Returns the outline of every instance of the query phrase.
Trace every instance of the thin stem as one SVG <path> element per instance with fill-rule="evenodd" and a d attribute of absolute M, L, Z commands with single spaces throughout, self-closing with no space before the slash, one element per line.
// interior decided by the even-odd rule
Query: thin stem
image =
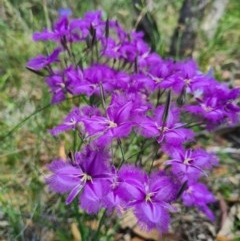
<path fill-rule="evenodd" d="M 73 149 L 75 153 L 77 150 L 77 133 L 79 133 L 75 130 L 74 129 L 73 136 Z"/>
<path fill-rule="evenodd" d="M 24 123 L 30 119 L 34 116 L 38 114 L 42 111 L 52 106 L 53 104 L 49 103 L 51 104 L 48 104 L 38 109 L 31 114 L 25 118 L 20 122 L 16 125 L 9 131 L 4 135 L 2 136 L 0 136 L 0 143 L 4 141 L 7 137 L 11 136 L 14 132 L 22 127 Z M 62 102 L 64 102 L 78 97 L 80 96 L 73 96 L 75 97 L 67 98 Z"/>
<path fill-rule="evenodd" d="M 96 241 L 98 241 L 100 233 L 100 230 L 104 222 L 105 217 L 107 212 L 106 208 L 103 212 L 103 213 L 99 222 L 98 227 L 93 240 Z"/>
<path fill-rule="evenodd" d="M 155 108 L 156 107 L 160 104 L 159 103 L 161 94 L 160 89 L 158 89 L 157 94 L 157 100 Z"/>
<path fill-rule="evenodd" d="M 180 57 L 180 51 L 181 43 L 183 35 L 183 33 L 181 30 L 180 32 L 177 39 L 176 48 L 176 54 L 175 58 L 177 61 Z"/>
<path fill-rule="evenodd" d="M 99 57 L 98 43 L 98 41 L 96 41 L 95 48 L 96 59 L 98 62 L 100 58 Z"/>
<path fill-rule="evenodd" d="M 139 154 L 140 153 L 141 154 L 142 153 L 149 147 L 154 143 L 155 143 L 155 139 L 154 141 L 152 141 L 141 150 L 133 154 L 127 158 L 126 157 L 126 161 Z M 136 158 L 135 165 L 136 163 L 138 158 Z"/>
<path fill-rule="evenodd" d="M 106 110 L 106 104 L 104 90 L 102 84 L 102 82 L 100 82 L 99 86 L 100 84 L 100 91 L 102 103 L 104 110 Z"/>
<path fill-rule="evenodd" d="M 81 238 L 82 241 L 87 241 L 85 238 L 85 233 L 84 226 L 81 224 L 84 223 L 84 222 L 79 221 L 83 219 L 81 219 L 80 219 L 78 215 L 79 215 L 79 208 L 78 203 L 76 200 L 74 203 L 75 214 L 75 218 L 77 222 L 78 228 L 80 232 Z M 83 218 L 84 221 L 84 216 Z"/>
<path fill-rule="evenodd" d="M 138 152 L 135 162 L 135 164 L 136 166 L 139 161 L 141 167 L 142 163 L 141 158 L 140 158 L 142 154 L 144 151 L 144 146 L 147 140 L 148 139 L 144 139 L 140 144 L 139 149 L 142 150 Z"/>
<path fill-rule="evenodd" d="M 118 168 L 119 170 L 124 163 L 125 163 L 125 159 L 123 150 L 121 140 L 120 139 L 116 140 L 118 141 L 118 145 L 120 149 L 122 157 L 121 163 L 120 164 Z"/>
<path fill-rule="evenodd" d="M 52 105 L 53 104 L 48 104 L 44 106 L 35 111 L 31 114 L 25 118 L 14 127 L 5 135 L 1 136 L 0 140 L 1 138 L 0 142 L 4 141 L 4 139 L 5 139 L 13 134 L 14 132 L 15 131 L 21 128 L 24 123 L 32 117 L 36 115 L 45 109 L 46 109 Z"/>
<path fill-rule="evenodd" d="M 160 89 L 157 94 L 157 100 L 156 107 L 160 104 L 160 100 L 161 96 L 165 93 L 166 89 L 164 89 L 161 93 Z"/>
<path fill-rule="evenodd" d="M 186 124 L 186 127 L 189 128 L 196 126 L 200 126 L 204 124 L 204 122 L 196 122 L 194 123 L 190 123 Z"/>
<path fill-rule="evenodd" d="M 153 156 L 150 168 L 148 172 L 150 174 L 152 170 L 154 162 L 156 159 L 158 152 L 158 148 Z"/>

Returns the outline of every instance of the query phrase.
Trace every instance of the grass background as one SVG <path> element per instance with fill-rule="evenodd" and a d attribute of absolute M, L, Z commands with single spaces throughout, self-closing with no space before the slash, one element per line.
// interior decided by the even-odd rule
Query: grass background
<path fill-rule="evenodd" d="M 75 216 L 89 221 L 92 217 L 83 217 L 82 213 L 76 212 L 76 207 L 65 207 L 63 200 L 57 195 L 50 193 L 44 183 L 44 177 L 47 172 L 45 166 L 55 158 L 64 154 L 64 148 L 69 149 L 72 141 L 69 136 L 63 135 L 58 138 L 51 137 L 46 131 L 60 122 L 72 105 L 71 101 L 66 101 L 59 106 L 46 107 L 50 101 L 48 90 L 42 79 L 26 70 L 25 65 L 28 60 L 43 51 L 44 47 L 42 43 L 35 43 L 31 40 L 33 31 L 41 31 L 43 27 L 50 26 L 57 16 L 58 8 L 68 8 L 72 9 L 74 17 L 81 17 L 87 10 L 102 9 L 105 16 L 116 19 L 129 30 L 135 23 L 131 0 L 104 0 L 80 1 L 34 0 L 30 1 L 12 0 L 0 0 L 0 148 L 0 240 L 74 240 L 74 225 L 72 225 Z M 200 28 L 198 35 L 196 48 L 194 54 L 202 70 L 207 71 L 209 66 L 213 67 L 218 80 L 231 82 L 233 86 L 240 86 L 240 6 L 238 0 L 229 0 L 228 6 L 223 17 L 220 21 L 214 37 L 210 40 L 206 38 Z M 177 24 L 179 10 L 183 1 L 167 0 L 153 1 L 154 5 L 152 13 L 156 20 L 160 34 L 158 49 L 161 56 L 166 57 L 169 49 L 172 34 Z M 226 178 L 239 170 L 239 165 L 227 154 L 221 154 L 221 163 L 228 168 L 224 174 Z M 220 192 L 225 198 L 230 197 L 236 187 L 232 182 L 221 182 L 217 184 L 213 183 L 215 192 Z M 115 232 L 108 230 L 104 240 L 110 240 Z M 233 170 L 229 167 L 234 164 L 238 168 Z M 233 227 L 240 228 L 240 221 Z M 218 145 L 209 141 L 208 145 Z"/>

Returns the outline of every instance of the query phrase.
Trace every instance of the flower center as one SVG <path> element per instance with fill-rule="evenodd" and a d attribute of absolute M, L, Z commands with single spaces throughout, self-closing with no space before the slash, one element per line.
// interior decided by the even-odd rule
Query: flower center
<path fill-rule="evenodd" d="M 191 79 L 185 79 L 184 81 L 187 86 L 191 84 Z"/>
<path fill-rule="evenodd" d="M 202 109 L 203 107 L 204 111 L 209 112 L 213 111 L 213 108 L 210 106 L 202 105 Z"/>
<path fill-rule="evenodd" d="M 169 128 L 168 127 L 164 127 L 160 126 L 159 128 L 158 126 L 158 130 L 159 130 L 163 133 L 167 132 L 168 130 L 169 132 Z"/>
<path fill-rule="evenodd" d="M 191 194 L 192 192 L 192 188 L 190 186 L 186 191 L 186 193 Z"/>
<path fill-rule="evenodd" d="M 183 164 L 188 165 L 192 164 L 190 162 L 193 160 L 189 158 L 186 158 L 183 163 Z"/>
<path fill-rule="evenodd" d="M 119 50 L 119 46 L 117 46 L 112 49 L 115 53 L 116 52 Z"/>
<path fill-rule="evenodd" d="M 60 83 L 59 86 L 63 89 L 65 89 L 66 85 L 64 83 Z"/>
<path fill-rule="evenodd" d="M 153 80 L 157 83 L 161 83 L 163 80 L 163 78 L 153 77 Z"/>
<path fill-rule="evenodd" d="M 86 173 L 83 173 L 81 180 L 81 182 L 85 182 L 84 183 L 88 181 L 92 181 L 92 177 Z"/>
<path fill-rule="evenodd" d="M 109 128 L 113 128 L 117 127 L 117 124 L 115 122 L 111 121 L 108 122 Z"/>
<path fill-rule="evenodd" d="M 146 193 L 145 200 L 147 202 L 151 202 L 152 200 L 151 199 L 154 195 L 154 193 L 148 193 L 147 195 Z"/>

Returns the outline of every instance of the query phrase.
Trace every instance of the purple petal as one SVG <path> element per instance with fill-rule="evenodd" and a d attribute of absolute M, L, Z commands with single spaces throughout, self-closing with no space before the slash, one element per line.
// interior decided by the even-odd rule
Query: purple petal
<path fill-rule="evenodd" d="M 105 182 L 100 180 L 101 181 L 97 181 L 87 182 L 82 193 L 80 197 L 80 203 L 82 208 L 87 212 L 91 214 L 97 213 L 103 206 L 103 202 L 102 201 L 104 196 L 110 191 L 110 187 L 109 183 Z"/>
<path fill-rule="evenodd" d="M 169 221 L 170 223 L 170 218 L 168 212 L 160 205 L 157 203 L 145 202 L 136 206 L 134 212 L 140 223 L 144 226 L 146 226 L 148 230 L 155 228 L 156 230 L 157 228 L 160 233 L 164 233 L 168 231 Z"/>
<path fill-rule="evenodd" d="M 48 177 L 46 181 L 51 189 L 56 192 L 63 193 L 70 191 L 74 187 L 79 184 L 81 177 L 82 172 L 81 169 L 73 167 L 73 166 L 61 160 L 55 160 L 48 166 L 51 171 L 53 172 L 52 176 Z"/>
<path fill-rule="evenodd" d="M 39 70 L 43 68 L 47 65 L 47 57 L 42 55 L 40 55 L 34 58 L 30 59 L 26 65 L 28 67 L 35 70 Z"/>
<path fill-rule="evenodd" d="M 66 205 L 69 205 L 79 193 L 80 193 L 84 186 L 83 184 L 78 184 L 80 185 L 76 185 L 71 191 L 66 200 Z"/>

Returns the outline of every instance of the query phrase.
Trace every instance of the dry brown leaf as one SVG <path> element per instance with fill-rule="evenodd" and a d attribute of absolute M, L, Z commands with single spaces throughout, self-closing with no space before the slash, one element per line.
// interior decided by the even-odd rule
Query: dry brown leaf
<path fill-rule="evenodd" d="M 128 210 L 127 212 L 123 213 L 122 219 L 120 220 L 120 224 L 123 229 L 129 227 L 129 228 L 133 228 L 136 225 L 137 221 L 135 217 L 132 212 L 133 211 Z"/>
<path fill-rule="evenodd" d="M 217 241 L 229 241 L 233 240 L 235 236 L 232 231 L 233 231 L 234 227 L 234 224 L 235 214 L 236 216 L 239 209 L 239 205 L 235 205 L 231 207 L 230 211 L 225 219 L 220 231 L 218 232 L 217 237 Z"/>
<path fill-rule="evenodd" d="M 76 223 L 74 221 L 71 225 L 71 230 L 74 240 L 75 241 L 81 241 L 81 235 L 79 231 Z"/>
<path fill-rule="evenodd" d="M 229 171 L 229 167 L 225 165 L 220 165 L 222 166 L 213 169 L 213 174 L 216 178 L 216 176 L 221 176 L 226 175 Z"/>
<path fill-rule="evenodd" d="M 240 202 L 240 195 L 237 193 L 231 193 L 229 197 L 227 198 L 226 199 L 227 202 L 238 203 Z"/>
<path fill-rule="evenodd" d="M 132 241 L 143 241 L 143 239 L 136 237 L 135 237 L 130 240 Z"/>
<path fill-rule="evenodd" d="M 87 227 L 88 226 L 93 230 L 97 230 L 98 226 L 99 226 L 99 222 L 96 220 L 92 220 L 88 222 L 86 222 Z"/>
<path fill-rule="evenodd" d="M 149 232 L 143 230 L 138 226 L 136 226 L 133 230 L 134 232 L 142 237 L 147 239 L 151 239 L 156 240 L 156 241 L 160 239 L 160 235 L 158 231 L 156 230 L 152 230 Z"/>
<path fill-rule="evenodd" d="M 61 141 L 59 147 L 59 157 L 64 160 L 66 160 L 67 159 L 65 149 L 65 145 L 63 141 Z"/>
<path fill-rule="evenodd" d="M 224 236 L 218 235 L 217 236 L 217 241 L 229 241 L 234 240 L 232 238 L 230 239 Z"/>
<path fill-rule="evenodd" d="M 228 207 L 223 197 L 221 197 L 223 196 L 219 194 L 218 197 L 219 195 L 218 200 L 219 198 L 219 203 L 221 211 L 221 228 L 222 228 L 227 218 L 228 215 L 227 211 L 228 213 Z"/>

